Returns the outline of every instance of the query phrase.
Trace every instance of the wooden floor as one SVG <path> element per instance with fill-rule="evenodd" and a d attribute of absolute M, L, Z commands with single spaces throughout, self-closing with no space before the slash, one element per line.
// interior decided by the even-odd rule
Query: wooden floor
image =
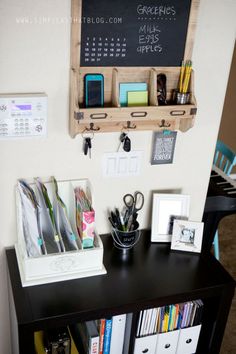
<path fill-rule="evenodd" d="M 220 252 L 220 261 L 223 265 L 233 277 L 236 280 L 236 214 L 227 217 L 222 220 L 219 226 L 218 230 L 219 234 Z M 231 308 L 230 313 L 227 324 L 221 349 L 220 354 L 236 354 L 236 295 L 234 298 Z"/>

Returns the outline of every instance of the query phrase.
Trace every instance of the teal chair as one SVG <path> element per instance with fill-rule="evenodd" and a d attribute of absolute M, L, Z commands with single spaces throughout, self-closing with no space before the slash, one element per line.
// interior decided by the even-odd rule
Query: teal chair
<path fill-rule="evenodd" d="M 230 175 L 232 169 L 236 164 L 236 154 L 226 145 L 221 141 L 218 140 L 216 146 L 215 154 L 214 157 L 213 164 L 220 169 L 227 175 Z M 216 231 L 213 244 L 215 257 L 219 260 L 220 259 L 219 248 L 219 242 L 218 231 Z"/>

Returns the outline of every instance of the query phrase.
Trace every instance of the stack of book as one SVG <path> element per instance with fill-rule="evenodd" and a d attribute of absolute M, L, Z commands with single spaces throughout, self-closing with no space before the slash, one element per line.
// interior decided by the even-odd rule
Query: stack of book
<path fill-rule="evenodd" d="M 137 327 L 136 337 L 141 337 L 158 333 L 163 333 L 171 331 L 182 328 L 200 325 L 201 321 L 203 308 L 203 303 L 200 299 L 188 302 L 160 307 L 147 310 L 141 311 L 139 315 L 139 319 Z"/>
<path fill-rule="evenodd" d="M 70 331 L 78 351 L 81 354 L 85 353 L 88 354 L 115 354 L 128 353 L 129 342 L 131 326 L 132 314 L 122 314 L 110 318 L 84 322 L 75 324 L 70 326 Z"/>

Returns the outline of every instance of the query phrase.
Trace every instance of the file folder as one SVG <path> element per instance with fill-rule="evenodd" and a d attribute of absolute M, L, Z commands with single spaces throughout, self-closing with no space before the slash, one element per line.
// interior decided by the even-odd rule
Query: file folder
<path fill-rule="evenodd" d="M 112 321 L 111 343 L 110 346 L 110 354 L 121 354 L 123 349 L 124 339 L 125 332 L 126 318 L 126 314 L 122 314 L 122 315 L 113 316 Z"/>

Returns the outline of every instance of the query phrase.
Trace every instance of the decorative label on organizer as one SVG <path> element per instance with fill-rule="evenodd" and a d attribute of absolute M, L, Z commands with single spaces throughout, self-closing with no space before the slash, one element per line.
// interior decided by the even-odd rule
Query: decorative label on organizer
<path fill-rule="evenodd" d="M 98 0 L 83 0 L 82 4 L 81 33 L 81 66 L 179 66 L 184 56 L 184 54 L 191 0 L 163 0 L 159 1 L 149 0 Z"/>
<path fill-rule="evenodd" d="M 176 140 L 177 132 L 173 131 L 165 131 L 163 132 L 155 132 L 154 134 L 153 141 L 153 145 L 151 163 L 152 165 L 159 164 L 168 164 L 173 162 L 173 160 L 175 145 Z"/>

